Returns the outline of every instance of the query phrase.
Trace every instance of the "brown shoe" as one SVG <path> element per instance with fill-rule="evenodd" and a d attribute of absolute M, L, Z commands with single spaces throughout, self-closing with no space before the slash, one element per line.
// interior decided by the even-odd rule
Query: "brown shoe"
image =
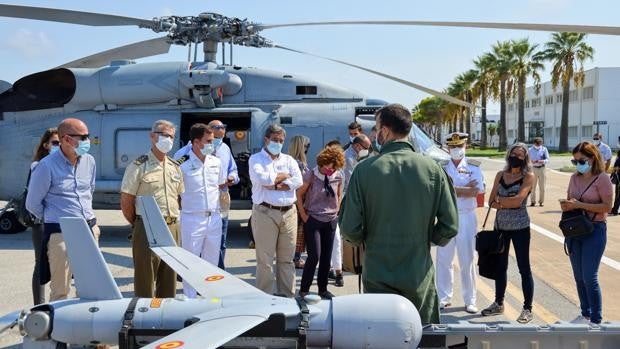
<path fill-rule="evenodd" d="M 301 259 L 297 260 L 294 260 L 294 264 L 296 269 L 303 269 L 305 265 L 305 261 Z"/>

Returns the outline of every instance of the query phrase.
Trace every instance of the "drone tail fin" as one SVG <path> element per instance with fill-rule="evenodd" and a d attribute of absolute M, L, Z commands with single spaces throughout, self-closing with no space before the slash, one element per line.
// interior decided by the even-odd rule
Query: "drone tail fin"
<path fill-rule="evenodd" d="M 106 300 L 121 299 L 122 295 L 120 291 L 86 222 L 83 218 L 72 218 L 66 217 L 60 219 L 60 223 L 64 240 L 67 246 L 66 250 L 70 261 L 71 270 L 74 275 L 77 292 L 81 299 L 98 300 Z"/>

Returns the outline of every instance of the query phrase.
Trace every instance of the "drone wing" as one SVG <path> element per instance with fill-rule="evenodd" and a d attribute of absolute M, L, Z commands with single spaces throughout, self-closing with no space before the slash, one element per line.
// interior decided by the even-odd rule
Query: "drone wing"
<path fill-rule="evenodd" d="M 187 327 L 165 337 L 144 347 L 144 349 L 171 348 L 194 349 L 202 349 L 217 348 L 267 320 L 270 314 L 266 311 L 262 312 L 244 306 L 236 308 L 226 308 L 215 311 L 206 312 L 195 316 L 199 321 Z"/>
<path fill-rule="evenodd" d="M 127 59 L 137 59 L 161 54 L 168 53 L 171 45 L 168 41 L 168 36 L 142 41 L 115 48 L 101 52 L 66 63 L 56 68 L 96 68 L 108 65 L 112 60 Z"/>
<path fill-rule="evenodd" d="M 408 86 L 430 94 L 449 102 L 469 108 L 474 108 L 475 105 L 438 91 L 432 89 L 406 80 L 384 73 L 364 67 L 343 61 L 322 56 L 274 44 L 273 47 L 289 51 L 311 56 L 323 59 L 355 68 L 371 73 Z"/>
<path fill-rule="evenodd" d="M 209 298 L 235 297 L 241 295 L 266 295 L 266 294 L 242 280 L 211 264 L 181 247 L 177 246 L 169 230 L 153 197 L 149 196 L 138 196 L 137 201 L 151 250 L 157 255 L 199 293 L 204 297 Z"/>

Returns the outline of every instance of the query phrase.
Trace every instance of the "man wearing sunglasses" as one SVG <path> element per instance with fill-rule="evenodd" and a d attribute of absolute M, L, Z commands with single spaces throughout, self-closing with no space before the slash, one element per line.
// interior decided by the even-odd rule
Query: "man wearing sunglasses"
<path fill-rule="evenodd" d="M 215 147 L 215 156 L 220 159 L 222 166 L 226 175 L 226 182 L 220 186 L 220 205 L 222 224 L 222 231 L 220 253 L 218 264 L 218 268 L 225 269 L 225 262 L 226 244 L 228 224 L 228 216 L 230 208 L 231 199 L 230 198 L 229 187 L 239 183 L 238 169 L 231 151 L 229 147 L 224 141 L 226 133 L 226 125 L 219 120 L 213 120 L 207 125 L 212 129 L 214 136 L 213 143 Z"/>
<path fill-rule="evenodd" d="M 65 245 L 59 223 L 60 217 L 77 217 L 86 219 L 96 240 L 99 236 L 99 229 L 96 224 L 96 220 L 92 206 L 92 199 L 95 187 L 95 177 L 96 167 L 94 158 L 89 154 L 90 144 L 88 127 L 80 120 L 73 118 L 69 118 L 62 121 L 58 127 L 58 132 L 60 140 L 60 151 L 54 152 L 42 159 L 33 171 L 29 185 L 26 206 L 31 213 L 44 222 L 43 235 L 40 283 L 44 284 L 50 281 L 51 294 L 50 301 L 54 301 L 68 298 L 71 288 L 71 273 Z"/>

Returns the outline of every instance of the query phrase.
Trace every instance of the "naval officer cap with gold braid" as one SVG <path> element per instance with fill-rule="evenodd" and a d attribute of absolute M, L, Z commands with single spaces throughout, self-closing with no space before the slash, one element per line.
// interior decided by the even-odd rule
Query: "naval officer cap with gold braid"
<path fill-rule="evenodd" d="M 466 142 L 469 137 L 470 136 L 466 133 L 460 132 L 453 132 L 447 136 L 446 142 L 447 146 L 461 146 L 466 143 Z"/>

